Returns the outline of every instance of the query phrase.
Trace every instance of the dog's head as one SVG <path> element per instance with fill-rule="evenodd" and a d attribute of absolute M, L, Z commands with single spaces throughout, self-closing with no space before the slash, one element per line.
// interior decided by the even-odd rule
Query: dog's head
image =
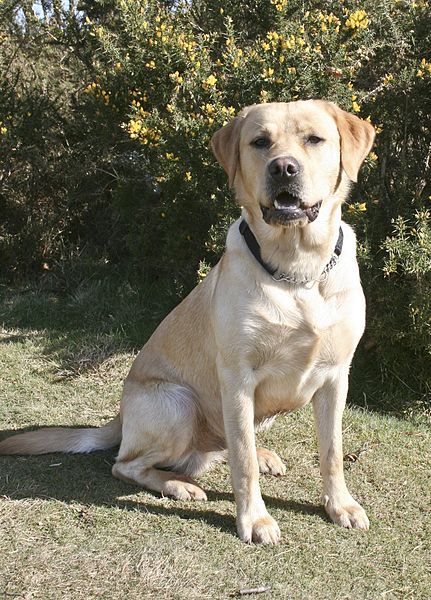
<path fill-rule="evenodd" d="M 229 184 L 235 187 L 239 201 L 248 208 L 260 206 L 265 221 L 270 224 L 305 226 L 317 218 L 322 202 L 334 196 L 340 185 L 350 181 L 356 182 L 359 168 L 370 150 L 374 139 L 374 129 L 369 123 L 340 109 L 333 103 L 315 100 L 286 103 L 271 103 L 247 107 L 232 121 L 214 134 L 212 144 L 214 154 L 229 176 Z"/>

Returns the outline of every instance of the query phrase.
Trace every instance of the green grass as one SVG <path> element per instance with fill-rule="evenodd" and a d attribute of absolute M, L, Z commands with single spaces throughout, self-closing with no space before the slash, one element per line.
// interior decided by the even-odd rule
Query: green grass
<path fill-rule="evenodd" d="M 0 457 L 0 599 L 132 599 L 222 599 L 237 595 L 241 589 L 268 586 L 271 590 L 257 597 L 296 599 L 430 599 L 431 579 L 431 435 L 424 417 L 403 418 L 351 406 L 345 411 L 344 453 L 359 457 L 355 462 L 345 460 L 346 476 L 351 492 L 365 507 L 371 520 L 370 532 L 347 531 L 330 524 L 319 502 L 320 478 L 311 410 L 307 409 L 279 419 L 270 431 L 259 435 L 259 443 L 279 452 L 289 468 L 284 478 L 262 477 L 262 490 L 271 514 L 278 520 L 282 531 L 282 543 L 275 547 L 246 546 L 236 537 L 233 500 L 227 465 L 219 465 L 200 480 L 209 497 L 208 503 L 174 502 L 111 478 L 110 469 L 116 453 L 107 451 L 86 456 L 50 455 L 38 457 Z M 89 282 L 63 295 L 41 289 L 2 290 L 0 350 L 0 437 L 4 437 L 14 430 L 42 425 L 100 425 L 116 414 L 123 379 L 138 348 L 173 301 L 172 293 L 155 305 L 147 295 L 106 283 Z M 353 394 L 360 396 L 359 377 L 356 373 Z M 386 393 L 376 385 L 373 398 Z"/>

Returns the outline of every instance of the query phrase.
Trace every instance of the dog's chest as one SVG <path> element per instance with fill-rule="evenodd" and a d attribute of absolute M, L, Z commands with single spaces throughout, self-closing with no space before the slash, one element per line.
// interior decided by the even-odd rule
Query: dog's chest
<path fill-rule="evenodd" d="M 335 367 L 339 359 L 334 342 L 340 317 L 333 302 L 327 301 L 315 290 L 301 290 L 294 294 L 287 294 L 284 289 L 276 289 L 270 290 L 255 303 L 253 316 L 249 320 L 247 327 L 253 330 L 250 336 L 249 360 L 259 382 L 255 394 L 256 416 L 262 417 L 279 412 L 293 410 L 307 403 L 317 388 L 322 384 L 325 369 L 321 364 L 326 364 Z"/>
<path fill-rule="evenodd" d="M 303 365 L 310 353 L 314 356 L 330 330 L 338 323 L 339 317 L 333 302 L 326 300 L 315 290 L 300 290 L 288 294 L 284 288 L 272 287 L 252 303 L 250 313 L 247 322 L 247 328 L 252 329 L 254 334 L 250 338 L 252 346 L 258 360 L 259 365 L 279 361 L 284 365 L 287 356 Z"/>

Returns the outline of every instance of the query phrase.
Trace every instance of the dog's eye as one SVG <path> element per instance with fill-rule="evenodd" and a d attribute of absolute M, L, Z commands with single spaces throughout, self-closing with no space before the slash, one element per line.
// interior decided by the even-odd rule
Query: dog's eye
<path fill-rule="evenodd" d="M 316 135 L 308 135 L 305 141 L 308 145 L 312 145 L 314 146 L 319 144 L 323 142 L 324 140 L 324 139 Z"/>
<path fill-rule="evenodd" d="M 270 146 L 270 141 L 268 138 L 264 137 L 259 137 L 252 141 L 251 145 L 257 148 L 266 148 Z"/>

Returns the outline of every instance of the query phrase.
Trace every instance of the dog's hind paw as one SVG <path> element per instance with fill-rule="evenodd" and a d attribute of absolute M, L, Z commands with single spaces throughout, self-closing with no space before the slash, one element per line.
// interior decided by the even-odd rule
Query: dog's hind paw
<path fill-rule="evenodd" d="M 171 479 L 164 483 L 162 491 L 162 495 L 170 497 L 179 500 L 194 500 L 207 501 L 207 496 L 203 490 L 191 480 L 190 481 Z"/>
<path fill-rule="evenodd" d="M 257 449 L 257 456 L 259 467 L 260 473 L 266 474 L 268 473 L 275 476 L 283 476 L 286 472 L 286 468 L 280 457 L 274 452 L 270 450 L 261 447 Z"/>

